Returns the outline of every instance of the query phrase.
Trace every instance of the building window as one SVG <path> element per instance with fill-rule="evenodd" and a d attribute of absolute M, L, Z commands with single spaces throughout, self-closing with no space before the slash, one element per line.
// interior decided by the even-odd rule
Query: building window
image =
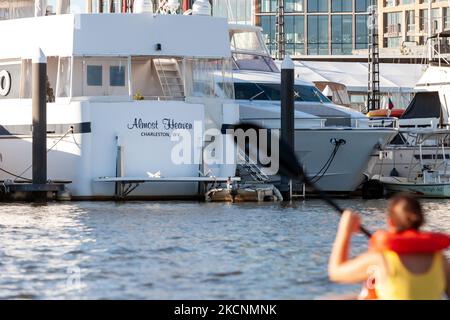
<path fill-rule="evenodd" d="M 305 50 L 304 42 L 305 42 L 304 17 L 304 16 L 291 15 L 285 17 L 285 28 L 286 46 L 286 50 L 287 54 L 292 55 L 301 55 L 305 54 L 304 50 Z"/>
<path fill-rule="evenodd" d="M 276 17 L 272 15 L 270 16 L 260 16 L 260 27 L 261 25 L 264 41 L 268 48 L 271 54 L 275 53 L 276 47 Z"/>
<path fill-rule="evenodd" d="M 308 0 L 308 9 L 307 7 L 308 12 L 328 12 L 328 0 Z"/>
<path fill-rule="evenodd" d="M 411 33 L 415 32 L 415 11 L 413 10 L 409 10 L 407 11 L 406 12 L 406 24 L 407 32 L 411 32 Z"/>
<path fill-rule="evenodd" d="M 441 31 L 440 30 L 441 21 L 439 8 L 435 8 L 431 10 L 432 31 L 433 33 Z M 421 9 L 419 12 L 420 31 L 424 32 L 428 32 L 428 23 L 429 19 L 428 14 L 428 9 Z"/>
<path fill-rule="evenodd" d="M 87 85 L 90 86 L 102 86 L 102 66 L 100 65 L 88 65 L 87 68 Z"/>
<path fill-rule="evenodd" d="M 265 13 L 274 12 L 276 11 L 278 7 L 277 0 L 260 0 L 260 12 Z"/>
<path fill-rule="evenodd" d="M 450 8 L 446 7 L 448 8 L 444 8 L 443 14 L 444 18 L 444 29 L 446 30 L 450 30 Z"/>
<path fill-rule="evenodd" d="M 345 54 L 352 54 L 352 15 L 332 15 L 332 39 L 331 37 L 332 44 L 332 54 L 340 55 Z"/>
<path fill-rule="evenodd" d="M 419 12 L 419 21 L 420 31 L 426 31 L 428 28 L 428 9 L 421 9 Z"/>
<path fill-rule="evenodd" d="M 440 16 L 440 9 L 438 8 L 433 8 L 431 14 L 432 12 L 432 33 L 436 33 L 441 31 L 442 27 L 441 27 L 443 20 Z"/>
<path fill-rule="evenodd" d="M 355 49 L 367 49 L 368 47 L 368 23 L 367 25 L 368 16 L 366 15 L 356 15 L 355 18 Z"/>
<path fill-rule="evenodd" d="M 121 87 L 125 86 L 125 67 L 123 66 L 110 66 L 110 86 L 121 86 Z"/>
<path fill-rule="evenodd" d="M 331 2 L 332 6 L 332 12 L 352 12 L 352 4 L 353 0 L 334 0 Z"/>
<path fill-rule="evenodd" d="M 368 12 L 368 8 L 370 4 L 370 0 L 355 0 L 355 12 Z"/>
<path fill-rule="evenodd" d="M 308 54 L 315 55 L 329 55 L 329 48 L 328 41 L 329 37 L 328 30 L 328 15 L 312 15 L 308 17 Z"/>
<path fill-rule="evenodd" d="M 385 47 L 390 48 L 398 48 L 400 47 L 401 39 L 403 38 L 399 37 L 393 37 L 389 38 L 386 38 L 385 41 Z"/>
<path fill-rule="evenodd" d="M 402 13 L 400 12 L 393 12 L 389 13 L 385 13 L 384 16 L 384 32 L 389 36 L 397 36 L 401 31 L 401 19 Z"/>
<path fill-rule="evenodd" d="M 304 0 L 285 0 L 285 12 L 303 12 L 304 10 L 303 6 L 304 2 Z"/>
<path fill-rule="evenodd" d="M 415 4 L 415 0 L 402 0 L 402 4 L 405 5 Z"/>

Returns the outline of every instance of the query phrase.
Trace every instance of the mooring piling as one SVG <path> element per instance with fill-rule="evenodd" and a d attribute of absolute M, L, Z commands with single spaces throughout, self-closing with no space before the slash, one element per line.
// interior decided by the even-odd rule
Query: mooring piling
<path fill-rule="evenodd" d="M 47 182 L 47 123 L 46 100 L 46 85 L 47 63 L 47 58 L 39 47 L 32 59 L 32 181 L 34 185 L 45 185 Z M 46 191 L 37 191 L 33 193 L 33 199 L 39 201 L 45 201 L 46 197 Z"/>
<path fill-rule="evenodd" d="M 294 117 L 295 105 L 294 92 L 295 66 L 291 58 L 287 54 L 281 65 L 281 138 L 292 148 L 294 148 Z M 280 190 L 285 200 L 291 200 L 291 190 L 292 184 L 289 178 L 285 177 L 281 177 L 281 181 Z"/>

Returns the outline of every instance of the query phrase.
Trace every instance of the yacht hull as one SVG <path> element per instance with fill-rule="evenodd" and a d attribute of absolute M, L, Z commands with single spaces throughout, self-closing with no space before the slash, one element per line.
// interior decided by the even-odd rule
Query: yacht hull
<path fill-rule="evenodd" d="M 158 174 L 162 177 L 182 177 L 191 178 L 199 177 L 201 151 L 203 147 L 200 139 L 193 139 L 189 145 L 190 161 L 179 163 L 180 159 L 174 159 L 173 149 L 180 141 L 171 137 L 177 127 L 193 135 L 194 128 L 204 130 L 205 105 L 182 102 L 142 101 L 104 102 L 80 101 L 63 104 L 48 103 L 48 137 L 47 142 L 48 180 L 69 180 L 68 189 L 74 199 L 102 199 L 115 197 L 115 183 L 97 181 L 101 177 L 150 177 Z M 0 139 L 1 163 L 0 180 L 14 180 L 18 178 L 31 179 L 32 148 L 31 131 L 31 104 L 21 103 L 10 107 L 3 105 L 0 109 L 1 128 Z M 156 182 L 141 185 L 129 195 L 138 198 L 185 198 L 199 195 L 199 182 Z M 233 176 L 235 169 L 231 166 L 223 166 L 213 173 L 217 176 Z M 119 145 L 122 151 L 123 171 L 119 175 L 117 161 Z"/>
<path fill-rule="evenodd" d="M 384 146 L 397 132 L 391 129 L 348 129 L 324 128 L 322 129 L 296 129 L 295 134 L 295 151 L 299 159 L 303 165 L 306 173 L 321 190 L 333 192 L 350 192 L 355 191 L 358 187 L 366 178 L 366 169 L 374 150 Z M 333 141 L 340 140 L 346 141 L 338 149 L 328 168 L 326 163 L 332 158 L 332 154 L 335 149 Z"/>

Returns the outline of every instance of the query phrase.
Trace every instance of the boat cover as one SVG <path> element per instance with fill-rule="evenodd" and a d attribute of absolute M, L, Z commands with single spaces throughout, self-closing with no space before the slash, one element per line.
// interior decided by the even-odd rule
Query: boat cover
<path fill-rule="evenodd" d="M 402 119 L 428 118 L 440 118 L 441 114 L 441 104 L 438 92 L 418 92 L 413 99 L 401 118 Z"/>

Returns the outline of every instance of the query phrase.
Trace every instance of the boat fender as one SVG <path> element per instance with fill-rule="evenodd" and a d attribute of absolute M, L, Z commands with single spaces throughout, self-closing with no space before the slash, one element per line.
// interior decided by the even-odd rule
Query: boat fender
<path fill-rule="evenodd" d="M 399 173 L 395 167 L 391 170 L 390 175 L 390 177 L 399 177 Z"/>

